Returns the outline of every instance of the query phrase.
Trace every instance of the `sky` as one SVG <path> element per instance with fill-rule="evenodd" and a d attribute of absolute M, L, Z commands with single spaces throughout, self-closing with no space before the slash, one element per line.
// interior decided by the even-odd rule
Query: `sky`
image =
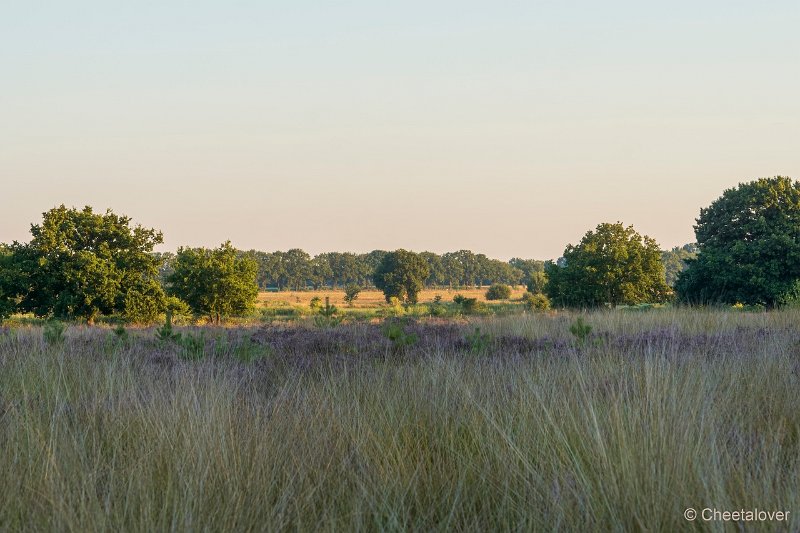
<path fill-rule="evenodd" d="M 497 258 L 555 258 L 599 223 L 621 221 L 656 239 L 664 249 L 694 241 L 692 225 L 701 208 L 738 183 L 775 175 L 800 176 L 800 1 L 776 1 L 569 2 L 379 1 L 73 1 L 0 0 L 0 242 L 28 241 L 30 224 L 41 220 L 41 213 L 57 205 L 111 209 L 164 232 L 164 251 L 183 246 L 215 246 L 228 239 L 239 248 L 271 251 L 299 247 L 311 253 L 403 248 L 441 252 L 466 248 Z"/>

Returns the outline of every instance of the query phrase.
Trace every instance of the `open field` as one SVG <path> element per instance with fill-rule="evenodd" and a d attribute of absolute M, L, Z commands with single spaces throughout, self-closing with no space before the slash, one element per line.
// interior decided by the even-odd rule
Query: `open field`
<path fill-rule="evenodd" d="M 319 297 L 324 301 L 325 297 L 330 297 L 330 303 L 339 306 L 346 306 L 344 299 L 344 290 L 340 289 L 331 290 L 305 291 L 259 292 L 258 303 L 263 306 L 276 305 L 308 305 L 312 298 Z M 420 292 L 419 297 L 419 303 L 431 303 L 438 294 L 444 302 L 451 301 L 457 293 L 470 298 L 476 298 L 480 301 L 486 301 L 485 296 L 488 287 L 474 288 L 460 290 L 440 289 L 427 289 Z M 354 308 L 375 308 L 386 304 L 385 298 L 382 292 L 378 290 L 362 290 L 354 304 Z M 524 287 L 518 286 L 512 289 L 511 299 L 519 299 L 526 291 Z"/>
<path fill-rule="evenodd" d="M 676 531 L 691 525 L 704 530 L 738 530 L 734 524 L 684 521 L 685 508 L 791 510 L 788 521 L 759 524 L 759 529 L 784 531 L 800 529 L 800 312 L 747 313 L 664 309 L 645 312 L 597 312 L 582 316 L 593 329 L 582 341 L 568 331 L 577 316 L 566 313 L 475 319 L 467 323 L 431 320 L 400 325 L 411 340 L 403 346 L 388 339 L 379 324 L 355 323 L 324 329 L 303 326 L 227 329 L 181 329 L 182 334 L 201 343 L 157 342 L 152 329 L 132 331 L 119 339 L 109 328 L 70 327 L 62 337 L 38 328 L 1 329 L 0 337 L 0 530 L 114 531 L 221 530 L 627 530 Z"/>

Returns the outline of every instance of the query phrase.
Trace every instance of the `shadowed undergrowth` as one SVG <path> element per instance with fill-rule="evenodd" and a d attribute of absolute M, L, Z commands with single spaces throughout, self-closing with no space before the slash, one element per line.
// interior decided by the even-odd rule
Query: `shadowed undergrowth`
<path fill-rule="evenodd" d="M 361 324 L 331 328 L 207 329 L 198 357 L 186 357 L 181 346 L 157 341 L 150 330 L 132 331 L 122 338 L 100 328 L 68 329 L 61 343 L 45 343 L 41 329 L 4 330 L 0 335 L 0 529 L 70 530 L 501 530 L 684 529 L 684 508 L 800 510 L 800 411 L 797 312 L 748 314 L 674 311 L 667 313 L 594 313 L 583 316 L 593 330 L 579 343 L 568 331 L 575 317 L 562 315 L 493 319 L 463 324 L 428 322 L 402 324 L 404 334 L 415 340 L 397 349 L 379 325 Z M 778 530 L 798 529 L 800 522 L 794 521 L 772 525 Z M 698 521 L 697 528 L 723 527 Z"/>

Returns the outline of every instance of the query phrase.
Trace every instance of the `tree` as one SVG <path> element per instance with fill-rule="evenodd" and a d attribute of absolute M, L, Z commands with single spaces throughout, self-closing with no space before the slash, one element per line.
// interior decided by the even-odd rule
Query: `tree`
<path fill-rule="evenodd" d="M 285 285 L 297 291 L 307 288 L 307 280 L 311 277 L 312 271 L 311 258 L 309 254 L 301 249 L 291 249 L 283 254 L 283 260 L 285 280 Z"/>
<path fill-rule="evenodd" d="M 186 302 L 196 314 L 207 316 L 212 321 L 219 323 L 221 316 L 231 316 L 240 315 L 246 311 L 255 303 L 258 293 L 258 287 L 256 281 L 258 267 L 256 261 L 249 257 L 238 254 L 236 249 L 227 242 L 215 249 L 197 248 L 180 248 L 173 263 L 174 271 L 169 279 L 168 292 Z"/>
<path fill-rule="evenodd" d="M 661 302 L 667 300 L 671 291 L 665 282 L 664 269 L 660 259 L 660 249 L 652 238 L 639 235 L 632 226 L 625 227 L 620 223 L 604 223 L 597 226 L 596 231 L 588 231 L 577 246 L 568 245 L 564 253 L 563 267 L 548 261 L 545 267 L 547 278 L 545 293 L 557 305 L 571 307 L 593 307 L 605 305 L 636 304 L 646 302 Z"/>
<path fill-rule="evenodd" d="M 418 293 L 422 290 L 425 281 L 429 275 L 429 268 L 427 262 L 417 254 L 403 249 L 399 249 L 385 255 L 375 271 L 373 278 L 376 287 L 384 292 L 387 303 L 393 296 L 409 303 L 417 303 Z"/>
<path fill-rule="evenodd" d="M 309 267 L 309 277 L 308 281 L 316 291 L 328 282 L 327 281 L 332 279 L 333 275 L 333 271 L 326 255 L 321 254 L 310 260 Z"/>
<path fill-rule="evenodd" d="M 681 300 L 691 303 L 741 303 L 751 305 L 761 304 L 769 308 L 800 299 L 800 182 L 779 176 L 772 178 L 762 178 L 727 190 L 707 208 L 702 209 L 694 227 L 699 251 L 697 258 L 687 260 L 688 268 L 680 274 L 676 283 L 676 290 Z"/>
<path fill-rule="evenodd" d="M 445 278 L 445 273 L 443 267 L 442 258 L 438 255 L 432 252 L 425 251 L 418 254 L 424 259 L 428 265 L 429 271 L 428 277 L 425 281 L 426 286 L 431 287 L 441 286 L 444 282 Z"/>
<path fill-rule="evenodd" d="M 666 282 L 670 287 L 674 287 L 676 281 L 680 273 L 688 267 L 686 260 L 696 257 L 697 253 L 697 248 L 695 244 L 687 244 L 681 247 L 675 247 L 670 250 L 662 251 L 661 260 L 664 265 Z"/>
<path fill-rule="evenodd" d="M 365 286 L 373 283 L 373 276 L 376 270 L 381 263 L 388 252 L 381 250 L 374 250 L 366 254 L 362 254 L 358 256 L 358 262 L 359 266 L 358 271 L 360 276 L 358 282 L 360 285 Z"/>
<path fill-rule="evenodd" d="M 135 293 L 164 295 L 159 280 L 160 261 L 152 254 L 154 246 L 162 242 L 162 234 L 155 230 L 132 225 L 129 217 L 116 215 L 110 209 L 104 214 L 94 213 L 90 206 L 80 210 L 62 205 L 43 214 L 42 224 L 31 225 L 32 240 L 27 244 L 14 243 L 10 248 L 13 257 L 10 261 L 17 277 L 18 308 L 24 312 L 31 312 L 39 316 L 52 315 L 61 318 L 85 318 L 91 323 L 100 314 L 124 313 L 128 294 Z"/>
<path fill-rule="evenodd" d="M 355 284 L 350 283 L 345 288 L 345 293 L 344 300 L 348 305 L 352 307 L 354 302 L 358 297 L 361 291 L 361 287 Z"/>
<path fill-rule="evenodd" d="M 539 272 L 544 272 L 544 261 L 529 259 L 524 259 L 515 257 L 509 260 L 509 264 L 522 272 L 522 277 L 521 282 L 526 285 L 528 284 L 532 273 Z"/>
<path fill-rule="evenodd" d="M 13 313 L 16 309 L 16 297 L 20 291 L 18 283 L 19 278 L 13 264 L 14 258 L 12 252 L 7 246 L 0 244 L 0 321 Z"/>
<path fill-rule="evenodd" d="M 534 271 L 530 273 L 527 284 L 527 290 L 532 294 L 543 294 L 547 281 L 547 275 L 542 271 Z"/>

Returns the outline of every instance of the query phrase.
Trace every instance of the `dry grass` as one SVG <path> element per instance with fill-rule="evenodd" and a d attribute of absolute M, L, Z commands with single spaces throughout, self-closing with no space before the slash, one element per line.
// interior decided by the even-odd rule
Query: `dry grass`
<path fill-rule="evenodd" d="M 320 290 L 318 291 L 297 291 L 259 292 L 258 303 L 263 306 L 276 305 L 308 305 L 312 298 L 318 297 L 324 301 L 325 297 L 330 297 L 331 304 L 342 306 L 346 305 L 344 301 L 344 290 Z M 488 288 L 484 287 L 479 289 L 448 290 L 450 289 L 424 290 L 419 294 L 419 303 L 431 303 L 437 295 L 441 296 L 443 301 L 452 301 L 453 296 L 460 294 L 470 298 L 474 297 L 481 301 L 486 301 L 485 294 Z M 355 308 L 376 308 L 386 304 L 383 292 L 377 290 L 362 290 L 354 304 Z M 527 290 L 521 286 L 513 288 L 511 299 L 519 299 Z"/>
<path fill-rule="evenodd" d="M 800 527 L 800 355 L 797 311 L 757 314 L 661 310 L 642 313 L 607 312 L 584 315 L 594 331 L 583 343 L 576 342 L 568 330 L 575 316 L 563 313 L 484 319 L 467 325 L 433 322 L 407 325 L 419 341 L 408 349 L 394 348 L 375 325 L 356 324 L 323 330 L 296 327 L 229 330 L 207 329 L 202 360 L 187 360 L 180 347 L 154 341 L 150 330 L 137 331 L 126 341 L 101 328 L 70 328 L 63 344 L 47 345 L 39 329 L 4 330 L 0 335 L 0 530 L 102 531 L 403 530 L 435 531 L 625 530 L 672 531 L 687 529 L 684 508 L 789 510 L 791 521 L 758 526 L 758 530 L 797 531 Z M 694 522 L 702 530 L 739 530 L 738 525 Z M 475 326 L 492 336 L 476 343 Z"/>

